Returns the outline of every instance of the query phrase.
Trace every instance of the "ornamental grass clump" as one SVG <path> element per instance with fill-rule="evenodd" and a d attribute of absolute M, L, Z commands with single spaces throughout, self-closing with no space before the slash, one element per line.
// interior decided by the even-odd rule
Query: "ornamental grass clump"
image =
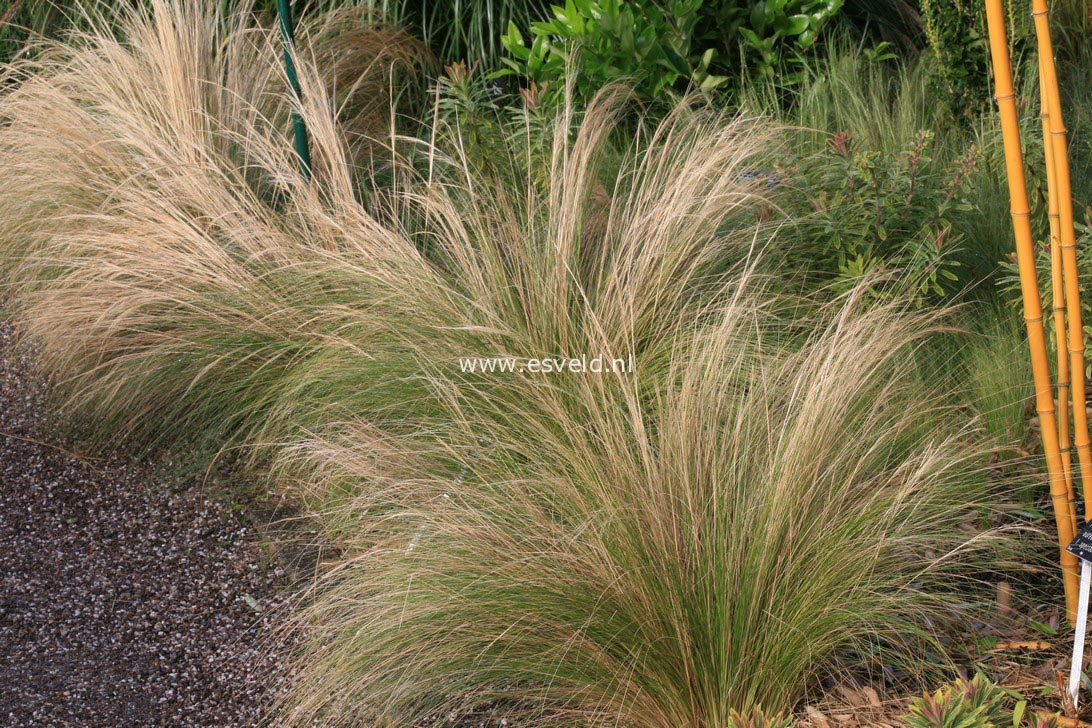
<path fill-rule="evenodd" d="M 305 618 L 309 641 L 287 722 L 329 721 L 333 725 L 408 725 L 429 715 L 467 711 L 487 701 L 511 701 L 521 719 L 542 724 L 669 726 L 727 726 L 734 710 L 791 708 L 841 654 L 887 644 L 896 655 L 926 618 L 965 599 L 950 589 L 976 552 L 961 529 L 989 493 L 977 469 L 982 459 L 909 367 L 916 343 L 933 322 L 889 306 L 863 311 L 858 300 L 822 313 L 804 342 L 790 348 L 766 331 L 772 302 L 749 274 L 739 274 L 705 330 L 670 347 L 668 374 L 643 392 L 621 377 L 572 381 L 540 376 L 489 391 L 437 373 L 431 385 L 449 394 L 449 426 L 431 446 L 377 432 L 368 423 L 348 424 L 338 437 L 308 444 L 317 458 L 360 484 L 340 516 L 361 523 L 356 553 L 330 573 Z"/>
<path fill-rule="evenodd" d="M 135 13 L 121 23 L 125 43 L 105 32 L 58 47 L 42 60 L 8 70 L 25 80 L 3 98 L 0 158 L 9 172 L 0 184 L 6 212 L 0 221 L 11 302 L 25 332 L 41 346 L 43 366 L 59 378 L 72 409 L 89 413 L 105 435 L 175 436 L 207 431 L 264 442 L 363 412 L 417 427 L 431 407 L 421 367 L 458 367 L 457 356 L 541 356 L 662 353 L 676 317 L 697 315 L 728 263 L 754 245 L 753 192 L 737 171 L 762 144 L 766 132 L 753 122 L 735 121 L 684 106 L 630 154 L 613 182 L 598 173 L 624 95 L 617 89 L 585 115 L 570 144 L 571 114 L 557 122 L 565 130 L 544 175 L 557 183 L 544 191 L 541 170 L 527 171 L 511 149 L 512 175 L 477 170 L 457 140 L 442 148 L 405 139 L 389 159 L 394 187 L 362 190 L 316 65 L 300 62 L 315 181 L 303 181 L 287 133 L 291 103 L 283 86 L 271 83 L 279 67 L 279 41 L 272 31 L 162 4 L 150 15 Z M 427 164 L 418 171 L 402 161 L 400 151 Z M 429 332 L 410 343 L 408 331 Z M 594 323 L 582 309 L 598 311 Z"/>
<path fill-rule="evenodd" d="M 684 104 L 625 147 L 612 143 L 625 94 L 607 88 L 579 118 L 563 109 L 548 135 L 545 170 L 530 164 L 520 141 L 506 143 L 487 166 L 468 158 L 456 132 L 431 142 L 376 132 L 386 142 L 385 183 L 361 187 L 359 170 L 318 65 L 301 52 L 302 113 L 312 138 L 313 180 L 303 180 L 289 136 L 290 95 L 279 79 L 279 46 L 272 32 L 156 2 L 153 13 L 125 16 L 123 43 L 104 32 L 79 38 L 7 73 L 21 78 L 0 100 L 0 226 L 9 306 L 72 410 L 87 414 L 103 435 L 241 442 L 319 521 L 338 554 L 294 628 L 302 631 L 297 688 L 280 707 L 283 724 L 401 726 L 499 701 L 525 724 L 718 728 L 790 710 L 828 671 L 897 654 L 915 670 L 911 635 L 964 605 L 974 590 L 961 590 L 990 539 L 966 534 L 990 498 L 974 434 L 914 365 L 920 343 L 943 326 L 942 317 L 892 300 L 869 307 L 862 287 L 825 306 L 780 295 L 760 264 L 777 226 L 745 173 L 770 136 L 765 126 Z M 583 356 L 623 359 L 633 369 L 598 373 L 470 372 L 459 360 L 500 356 L 515 361 Z"/>
<path fill-rule="evenodd" d="M 964 380 L 967 386 L 967 396 L 974 407 L 980 424 L 998 448 L 1018 448 L 1027 428 L 1029 401 L 1033 392 L 1030 374 L 1023 365 L 1026 360 L 1026 347 L 1019 324 L 1007 310 L 985 306 L 980 312 L 982 317 L 976 331 L 966 342 L 960 354 L 965 369 Z"/>
<path fill-rule="evenodd" d="M 229 437 L 254 420 L 288 362 L 304 355 L 309 311 L 304 299 L 325 256 L 346 245 L 340 224 L 361 216 L 354 181 L 361 150 L 390 139 L 389 79 L 418 50 L 414 40 L 356 24 L 343 13 L 305 25 L 300 32 L 300 55 L 316 158 L 325 182 L 321 192 L 301 181 L 288 134 L 291 103 L 281 73 L 281 41 L 275 29 L 255 26 L 245 6 L 227 17 L 197 6 L 160 2 L 110 18 L 99 18 L 97 30 L 45 48 L 32 59 L 3 69 L 13 82 L 0 100 L 0 159 L 6 171 L 0 183 L 0 238 L 9 300 L 26 333 L 40 345 L 42 366 L 59 379 L 71 409 L 89 412 L 101 435 L 112 439 L 119 431 L 168 437 L 206 431 Z M 332 75 L 313 72 L 312 60 L 337 53 Z M 353 55 L 339 52 L 346 43 L 357 43 Z"/>

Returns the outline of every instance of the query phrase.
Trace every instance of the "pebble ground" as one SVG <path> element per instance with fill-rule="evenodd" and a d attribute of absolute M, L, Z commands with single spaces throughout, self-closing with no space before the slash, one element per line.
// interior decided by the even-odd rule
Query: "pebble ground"
<path fill-rule="evenodd" d="M 28 377 L 28 359 L 11 347 L 11 328 L 0 324 L 0 726 L 71 726 L 100 728 L 158 726 L 258 726 L 288 679 L 281 668 L 288 648 L 272 639 L 274 624 L 283 613 L 284 575 L 263 554 L 256 535 L 227 508 L 207 499 L 197 478 L 182 484 L 157 480 L 156 469 L 139 467 L 118 454 L 94 461 L 77 455 L 47 433 L 46 389 Z"/>

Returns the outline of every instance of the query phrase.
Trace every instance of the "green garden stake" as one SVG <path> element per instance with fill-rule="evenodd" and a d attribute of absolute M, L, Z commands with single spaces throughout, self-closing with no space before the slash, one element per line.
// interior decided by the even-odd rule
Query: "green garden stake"
<path fill-rule="evenodd" d="M 306 179 L 311 180 L 312 172 L 307 128 L 298 108 L 302 101 L 302 94 L 294 62 L 294 27 L 290 0 L 277 0 L 277 5 L 281 32 L 284 43 L 284 56 L 287 76 L 296 102 L 292 110 L 295 148 L 300 161 L 301 171 Z"/>

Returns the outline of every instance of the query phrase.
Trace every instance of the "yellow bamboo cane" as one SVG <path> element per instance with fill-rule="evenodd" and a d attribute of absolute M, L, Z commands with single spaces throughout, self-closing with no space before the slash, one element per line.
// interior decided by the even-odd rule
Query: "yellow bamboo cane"
<path fill-rule="evenodd" d="M 1036 272 L 1026 182 L 1020 145 L 1018 118 L 1005 30 L 1002 0 L 985 0 L 997 101 L 1001 121 L 1013 226 L 1037 408 L 1052 500 L 1055 512 L 1068 615 L 1071 622 L 1074 618 L 1077 587 L 1077 569 L 1076 558 L 1064 548 L 1073 537 L 1072 522 L 1066 515 L 1068 502 L 1060 451 L 1042 309 Z"/>
<path fill-rule="evenodd" d="M 1077 511 L 1071 459 L 1069 423 L 1070 385 L 1068 340 L 1066 328 L 1066 307 L 1059 234 L 1059 215 L 1052 146 L 1050 145 L 1049 116 L 1043 81 L 1040 72 L 1040 102 L 1048 196 L 1049 245 L 1050 249 L 1052 289 L 1052 307 L 1056 345 L 1056 399 L 1059 446 L 1068 499 L 1068 513 L 1074 534 L 1078 529 Z"/>
<path fill-rule="evenodd" d="M 1085 399 L 1084 339 L 1077 260 L 1072 198 L 1065 127 L 1063 120 L 1048 17 L 1049 10 L 1045 0 L 1033 0 L 1033 14 L 1038 45 L 1038 54 L 1050 130 L 1049 139 L 1059 215 L 1059 235 L 1068 322 L 1068 342 L 1070 357 L 1071 390 L 1073 405 L 1073 439 L 1079 461 L 1086 519 L 1092 515 L 1088 507 L 1092 500 L 1092 450 L 1090 446 L 1089 428 Z"/>

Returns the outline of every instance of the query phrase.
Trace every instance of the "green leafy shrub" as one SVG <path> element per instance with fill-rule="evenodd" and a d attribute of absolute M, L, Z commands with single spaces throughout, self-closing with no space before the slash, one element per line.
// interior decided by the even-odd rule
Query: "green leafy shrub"
<path fill-rule="evenodd" d="M 575 97 L 585 101 L 607 83 L 625 79 L 642 99 L 653 100 L 688 86 L 708 93 L 734 79 L 759 77 L 789 86 L 801 78 L 798 66 L 816 45 L 822 31 L 837 14 L 843 0 L 762 0 L 754 4 L 733 0 L 665 0 L 661 2 L 637 2 L 633 0 L 566 0 L 565 6 L 551 6 L 551 19 L 531 23 L 529 40 L 513 22 L 501 42 L 511 57 L 504 59 L 507 71 L 536 84 L 558 90 L 565 84 L 567 66 L 576 69 Z"/>
<path fill-rule="evenodd" d="M 705 91 L 712 90 L 726 79 L 707 74 L 713 52 L 698 53 L 693 44 L 694 30 L 700 19 L 701 0 L 668 0 L 664 3 L 639 3 L 628 0 L 567 0 L 565 7 L 551 6 L 552 19 L 532 23 L 529 46 L 516 24 L 511 24 L 501 42 L 512 57 L 504 59 L 509 71 L 552 91 L 556 100 L 564 87 L 569 69 L 576 75 L 572 82 L 575 96 L 585 102 L 610 82 L 626 80 L 641 98 L 652 99 L 692 81 Z"/>
<path fill-rule="evenodd" d="M 976 159 L 973 151 L 951 166 L 933 160 L 934 134 L 921 129 L 909 148 L 894 154 L 873 149 L 857 149 L 853 136 L 842 132 L 832 134 L 824 150 L 779 166 L 777 175 L 791 181 L 797 178 L 808 203 L 798 202 L 798 207 L 813 206 L 811 217 L 802 226 L 802 232 L 812 250 L 812 260 L 820 277 L 830 276 L 837 292 L 853 288 L 862 278 L 884 271 L 898 271 L 902 289 L 908 289 L 919 303 L 951 293 L 959 279 L 955 271 L 959 264 L 952 252 L 960 242 L 953 230 L 952 216 L 971 209 L 964 198 Z"/>
<path fill-rule="evenodd" d="M 483 176 L 491 176 L 508 183 L 513 182 L 513 174 L 519 175 L 519 179 L 532 181 L 541 189 L 545 190 L 551 163 L 550 149 L 555 132 L 556 109 L 544 102 L 542 90 L 536 84 L 521 91 L 520 99 L 514 103 L 498 103 L 495 89 L 487 77 L 475 68 L 456 63 L 445 68 L 438 80 L 435 92 L 436 104 L 432 132 L 436 148 L 457 149 L 463 164 Z M 507 153 L 498 154 L 498 150 L 509 150 L 518 146 L 522 153 L 515 155 Z"/>
<path fill-rule="evenodd" d="M 861 270 L 898 269 L 909 275 L 921 302 L 956 293 L 994 299 L 998 263 L 1011 248 L 1011 228 L 996 118 L 986 113 L 972 128 L 954 124 L 930 85 L 931 59 L 926 56 L 907 64 L 883 49 L 861 49 L 844 35 L 832 35 L 815 58 L 808 63 L 791 105 L 779 107 L 777 90 L 769 84 L 749 83 L 739 93 L 746 113 L 760 114 L 778 108 L 778 119 L 787 129 L 781 155 L 764 163 L 761 168 L 786 196 L 780 200 L 799 222 L 799 247 L 791 250 L 792 269 L 809 273 L 808 282 L 827 284 L 836 279 L 847 285 Z M 1039 121 L 1029 105 L 1025 127 L 1033 133 Z M 849 208 L 832 209 L 831 200 L 849 201 Z M 846 222 L 844 231 L 831 227 Z"/>
<path fill-rule="evenodd" d="M 741 58 L 746 74 L 775 80 L 783 85 L 796 83 L 799 79 L 799 69 L 791 70 L 792 65 L 799 65 L 815 46 L 823 30 L 838 15 L 844 0 L 759 0 L 755 2 L 741 2 L 737 0 L 706 0 L 702 8 L 703 26 L 709 29 L 702 38 L 732 63 Z"/>

